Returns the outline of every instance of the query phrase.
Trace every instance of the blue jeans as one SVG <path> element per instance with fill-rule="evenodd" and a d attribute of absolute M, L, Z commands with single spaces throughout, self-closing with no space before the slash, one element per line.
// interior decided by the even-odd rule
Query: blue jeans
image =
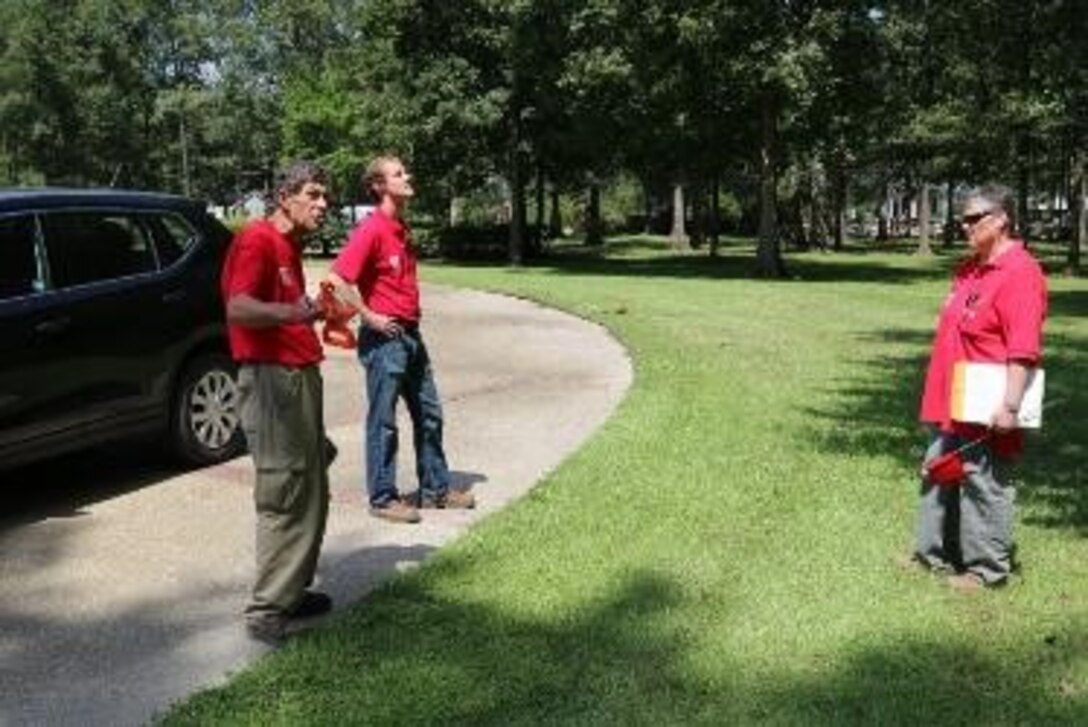
<path fill-rule="evenodd" d="M 449 490 L 450 477 L 442 443 L 443 418 L 441 406 L 428 353 L 418 329 L 406 330 L 401 336 L 390 338 L 366 328 L 360 332 L 358 354 L 366 372 L 368 405 L 365 423 L 366 434 L 365 455 L 367 469 L 366 484 L 370 506 L 383 507 L 399 497 L 396 482 L 396 459 L 398 444 L 396 409 L 398 399 L 403 397 L 412 421 L 420 496 L 424 501 L 443 498 Z"/>

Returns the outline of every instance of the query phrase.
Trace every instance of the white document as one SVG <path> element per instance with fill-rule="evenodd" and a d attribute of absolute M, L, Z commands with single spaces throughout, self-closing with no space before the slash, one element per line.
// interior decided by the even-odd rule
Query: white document
<path fill-rule="evenodd" d="M 951 418 L 956 421 L 989 425 L 994 413 L 1004 400 L 1006 389 L 1007 366 L 1003 364 L 959 362 L 954 366 L 951 409 Z M 1045 374 L 1041 368 L 1029 369 L 1025 393 L 1020 405 L 1017 420 L 1019 428 L 1041 428 Z"/>

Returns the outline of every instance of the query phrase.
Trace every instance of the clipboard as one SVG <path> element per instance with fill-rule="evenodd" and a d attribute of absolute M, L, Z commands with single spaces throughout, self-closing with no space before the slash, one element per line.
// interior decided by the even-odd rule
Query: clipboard
<path fill-rule="evenodd" d="M 999 363 L 958 362 L 954 365 L 951 398 L 951 419 L 960 422 L 990 425 L 993 414 L 1004 401 L 1007 372 L 1007 365 Z M 1037 429 L 1042 426 L 1043 400 L 1045 385 L 1045 372 L 1042 368 L 1029 369 L 1024 395 L 1017 416 L 1017 424 L 1020 428 Z"/>

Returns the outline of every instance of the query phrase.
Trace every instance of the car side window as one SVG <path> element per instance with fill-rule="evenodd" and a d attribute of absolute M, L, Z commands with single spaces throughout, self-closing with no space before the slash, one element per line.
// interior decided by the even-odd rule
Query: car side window
<path fill-rule="evenodd" d="M 41 291 L 44 286 L 37 254 L 34 218 L 30 215 L 17 215 L 15 216 L 0 217 L 0 300 L 25 296 Z"/>
<path fill-rule="evenodd" d="M 164 213 L 150 218 L 154 232 L 156 247 L 162 268 L 168 267 L 182 257 L 198 241 L 198 234 L 191 224 L 179 215 Z"/>
<path fill-rule="evenodd" d="M 121 213 L 82 211 L 78 212 L 52 212 L 42 216 L 42 226 L 52 288 L 61 288 L 130 276 L 156 270 L 156 264 L 147 229 L 134 218 Z"/>

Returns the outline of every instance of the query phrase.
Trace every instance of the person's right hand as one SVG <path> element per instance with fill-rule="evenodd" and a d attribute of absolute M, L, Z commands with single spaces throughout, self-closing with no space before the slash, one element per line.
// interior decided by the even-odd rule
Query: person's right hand
<path fill-rule="evenodd" d="M 366 316 L 365 322 L 368 327 L 390 338 L 398 337 L 403 334 L 403 329 L 393 318 L 371 311 Z"/>

